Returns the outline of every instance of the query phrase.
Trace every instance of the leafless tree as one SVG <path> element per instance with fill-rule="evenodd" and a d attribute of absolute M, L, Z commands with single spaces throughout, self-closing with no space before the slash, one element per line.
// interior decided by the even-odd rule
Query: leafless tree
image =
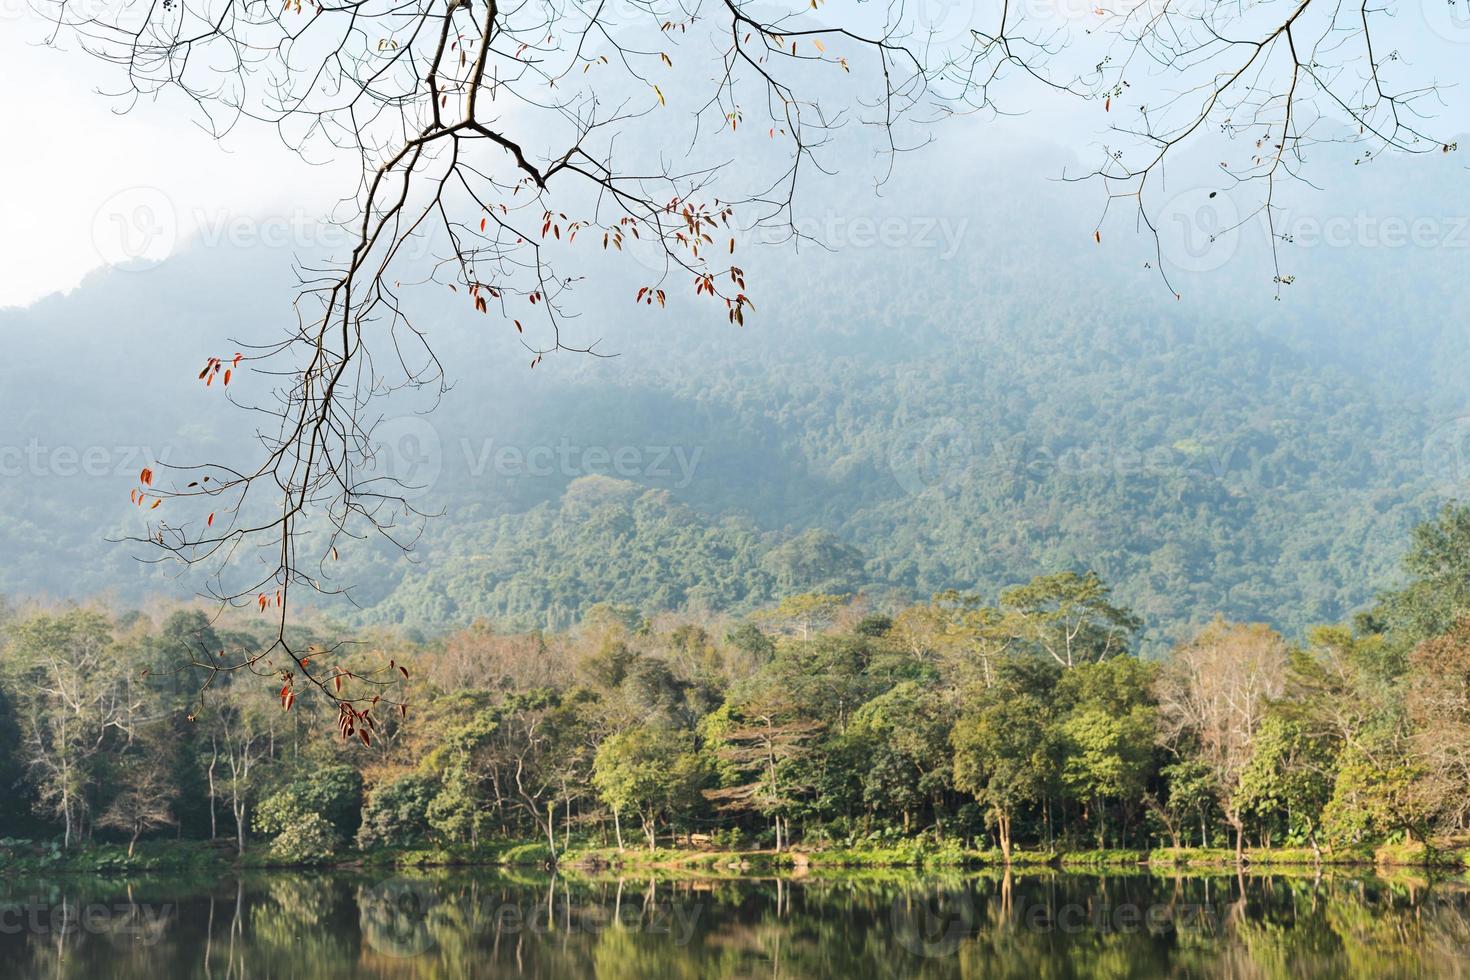
<path fill-rule="evenodd" d="M 139 837 L 147 831 L 173 825 L 177 822 L 171 806 L 178 793 L 178 787 L 169 767 L 174 761 L 166 750 L 159 746 L 153 751 L 139 753 L 129 760 L 123 771 L 124 786 L 98 819 L 99 826 L 116 828 L 129 834 L 128 857 L 132 856 Z"/>
<path fill-rule="evenodd" d="M 97 766 L 112 751 L 132 740 L 142 710 L 144 692 L 115 648 L 107 619 L 96 611 L 77 609 L 58 617 L 41 616 L 17 630 L 4 667 L 15 685 L 22 750 L 38 792 L 38 803 L 62 820 L 64 847 L 85 836 L 92 815 Z"/>
<path fill-rule="evenodd" d="M 982 43 L 975 76 L 982 101 L 1007 69 L 1025 73 L 1052 90 L 1098 103 L 1112 121 L 1098 151 L 1097 163 L 1068 179 L 1100 182 L 1107 193 L 1103 217 L 1114 202 L 1126 202 L 1153 243 L 1158 272 L 1172 291 L 1160 221 L 1172 169 L 1182 176 L 1191 172 L 1180 158 L 1190 153 L 1208 160 L 1206 174 L 1219 191 L 1245 191 L 1247 204 L 1236 211 L 1236 224 L 1209 230 L 1222 235 L 1258 219 L 1269 234 L 1276 295 L 1295 278 L 1282 266 L 1279 245 L 1289 237 L 1279 225 L 1281 184 L 1304 176 L 1310 151 L 1325 144 L 1350 144 L 1356 166 L 1388 153 L 1450 153 L 1458 146 L 1430 132 L 1433 115 L 1445 105 L 1428 59 L 1459 59 L 1448 39 L 1436 53 L 1433 35 L 1414 23 L 1407 34 L 1392 30 L 1395 6 L 1373 0 L 1266 0 L 1245 4 L 1203 0 L 1132 0 L 1126 3 L 1002 0 L 999 26 L 975 32 Z M 1400 39 L 1414 42 L 1412 52 L 1393 46 Z"/>
<path fill-rule="evenodd" d="M 1216 620 L 1189 642 L 1176 649 L 1158 678 L 1160 729 L 1166 744 L 1191 746 L 1196 756 L 1208 765 L 1221 809 L 1235 833 L 1237 862 L 1243 859 L 1243 815 L 1236 795 L 1254 747 L 1256 733 L 1268 707 L 1283 692 L 1288 654 L 1282 637 L 1262 624 L 1238 625 Z"/>
<path fill-rule="evenodd" d="M 1412 671 L 1406 695 L 1406 711 L 1414 726 L 1413 749 L 1423 774 L 1414 787 L 1420 797 L 1423 809 L 1434 813 L 1446 828 L 1461 832 L 1470 822 L 1470 745 L 1470 618 L 1461 618 L 1450 633 L 1423 642 L 1411 655 Z"/>

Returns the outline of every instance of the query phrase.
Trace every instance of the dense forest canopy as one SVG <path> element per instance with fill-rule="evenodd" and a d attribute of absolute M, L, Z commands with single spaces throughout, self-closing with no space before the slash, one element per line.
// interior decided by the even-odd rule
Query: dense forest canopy
<path fill-rule="evenodd" d="M 893 200 L 838 197 L 820 212 L 876 229 L 901 218 L 908 237 L 833 254 L 808 249 L 759 271 L 785 298 L 777 311 L 742 328 L 704 327 L 685 306 L 616 334 L 617 359 L 549 361 L 533 374 L 506 366 L 514 343 L 465 324 L 447 301 L 437 324 L 458 383 L 438 405 L 407 403 L 381 430 L 382 466 L 421 487 L 414 501 L 437 513 L 411 562 L 385 548 L 343 548 L 342 573 L 361 606 L 330 611 L 359 624 L 398 622 L 432 634 L 486 618 L 504 629 L 569 628 L 596 602 L 628 603 L 645 610 L 747 613 L 794 591 L 866 592 L 875 604 L 911 602 L 946 588 L 989 593 L 1040 573 L 1096 570 L 1145 621 L 1146 648 L 1157 653 L 1215 615 L 1269 623 L 1298 640 L 1312 623 L 1342 620 L 1395 581 L 1397 556 L 1409 528 L 1464 491 L 1470 344 L 1454 313 L 1464 302 L 1459 249 L 1299 249 L 1297 293 L 1278 303 L 1200 278 L 1183 301 L 1149 295 L 1140 256 L 1111 257 L 1080 233 L 1075 249 L 1047 244 L 1078 201 L 1043 179 L 1021 184 L 1006 170 L 1046 171 L 1033 156 L 984 172 L 992 192 L 974 196 L 968 180 L 895 180 Z M 289 249 L 217 247 L 192 250 L 156 267 L 99 274 L 76 292 L 0 316 L 10 355 L 0 405 L 12 420 L 0 488 L 0 589 L 14 596 L 188 596 L 198 584 L 134 562 L 135 550 L 95 545 L 138 530 L 125 490 L 149 456 L 248 453 L 245 424 L 195 384 L 189 345 L 196 334 L 240 335 L 268 312 L 270 289 L 289 286 Z M 1384 215 L 1437 213 L 1426 189 L 1406 184 L 1382 205 Z M 1428 276 L 1436 285 L 1398 296 L 1403 316 L 1382 316 L 1385 280 Z M 138 388 L 125 371 L 145 350 L 160 381 Z M 1022 207 L 1020 187 L 1061 194 L 1053 203 Z M 249 296 L 217 303 L 243 275 L 262 285 Z M 1336 193 L 1368 193 L 1388 163 Z M 1259 260 L 1263 243 L 1241 239 L 1238 263 Z M 158 421 L 184 412 L 188 422 L 152 439 Z M 939 218 L 965 232 L 947 253 Z M 914 208 L 920 184 L 931 201 L 926 212 Z"/>
<path fill-rule="evenodd" d="M 216 622 L 197 609 L 113 612 L 99 606 L 0 607 L 1 824 L 12 835 L 55 837 L 63 849 L 94 840 L 225 839 L 291 864 L 326 861 L 350 847 L 477 849 L 532 843 L 550 861 L 572 846 L 657 847 L 680 839 L 774 847 L 907 841 L 980 850 L 1149 848 L 1287 846 L 1345 855 L 1377 844 L 1456 840 L 1470 828 L 1470 700 L 1470 508 L 1449 508 L 1414 532 L 1404 564 L 1409 581 L 1352 623 L 1318 626 L 1298 645 L 1265 625 L 1212 620 L 1158 661 L 1137 657 L 1139 622 L 1096 575 L 1049 574 L 992 595 L 946 592 L 886 615 L 849 594 L 795 593 L 745 619 L 650 615 L 628 606 L 595 605 L 569 632 L 501 633 L 484 622 L 422 644 L 393 631 L 361 631 L 329 670 L 354 672 L 385 658 L 414 668 L 388 697 L 412 702 L 410 715 L 386 714 L 358 739 L 321 740 L 330 701 L 308 698 L 290 712 L 248 675 L 229 674 L 201 700 L 198 685 L 213 663 L 271 645 L 270 628 L 247 614 Z M 340 635 L 340 628 L 321 622 L 294 627 L 304 650 Z"/>

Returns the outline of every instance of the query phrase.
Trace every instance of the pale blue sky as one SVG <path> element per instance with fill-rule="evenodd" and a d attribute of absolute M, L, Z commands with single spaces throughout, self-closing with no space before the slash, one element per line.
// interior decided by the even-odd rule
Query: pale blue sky
<path fill-rule="evenodd" d="M 290 225 L 310 224 L 353 188 L 355 166 L 310 167 L 283 147 L 267 127 L 242 127 L 222 146 L 195 125 L 190 105 L 175 96 L 140 104 L 124 116 L 97 89 L 115 86 L 115 69 L 89 58 L 68 40 L 58 50 L 41 46 L 49 27 L 23 0 L 0 0 L 0 92 L 0 131 L 9 137 L 10 152 L 0 155 L 0 229 L 0 306 L 27 304 L 51 292 L 72 288 L 90 269 L 126 258 L 163 258 L 197 235 L 220 235 L 225 223 L 246 216 L 284 215 Z M 1470 94 L 1464 87 L 1470 64 L 1470 0 L 1415 0 L 1393 6 L 1379 28 L 1383 44 L 1427 78 L 1446 87 L 1435 132 L 1461 133 L 1470 128 Z M 1109 121 L 1096 107 L 1044 106 L 1020 120 L 1001 123 L 973 119 L 945 126 L 937 133 L 958 166 L 970 158 L 1040 135 L 1067 148 L 1058 153 L 1054 177 L 1070 160 L 1092 160 Z M 1465 166 L 1455 157 L 1425 179 L 1444 181 L 1446 204 L 1459 201 Z M 984 0 L 975 0 L 973 7 L 981 19 L 989 15 Z M 1035 109 L 1035 90 L 1017 104 Z M 24 92 L 43 90 L 44 98 L 26 98 Z M 945 0 L 946 17 L 952 17 L 953 0 Z M 1206 172 L 1216 158 L 1205 156 Z"/>

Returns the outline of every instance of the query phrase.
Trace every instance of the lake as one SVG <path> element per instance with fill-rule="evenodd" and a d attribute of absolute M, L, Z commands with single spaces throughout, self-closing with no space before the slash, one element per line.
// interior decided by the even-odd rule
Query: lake
<path fill-rule="evenodd" d="M 1323 875 L 1179 876 L 1152 874 L 815 872 L 803 877 L 723 879 L 626 877 L 595 880 L 530 872 L 480 869 L 416 873 L 264 873 L 212 880 L 167 877 L 0 879 L 0 976 L 7 978 L 165 978 L 748 977 L 1291 977 L 1470 976 L 1470 888 L 1462 881 L 1335 872 Z"/>

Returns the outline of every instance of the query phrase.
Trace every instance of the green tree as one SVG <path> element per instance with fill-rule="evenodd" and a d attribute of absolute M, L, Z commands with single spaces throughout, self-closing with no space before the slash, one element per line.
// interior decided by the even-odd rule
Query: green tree
<path fill-rule="evenodd" d="M 179 787 L 174 778 L 176 754 L 173 748 L 156 738 L 139 738 L 108 781 L 116 785 L 116 792 L 98 820 L 98 826 L 116 828 L 129 836 L 128 857 L 132 857 L 138 839 L 146 832 L 177 824 L 172 807 L 179 794 Z"/>
<path fill-rule="evenodd" d="M 1401 589 L 1384 594 L 1374 614 L 1400 644 L 1407 646 L 1449 632 L 1459 615 L 1470 610 L 1470 504 L 1451 503 L 1446 505 L 1434 519 L 1420 524 L 1413 529 L 1410 546 L 1401 563 L 1410 581 Z"/>
<path fill-rule="evenodd" d="M 1175 847 L 1183 845 L 1183 822 L 1187 815 L 1199 819 L 1200 847 L 1209 847 L 1207 813 L 1215 804 L 1215 785 L 1211 768 L 1200 759 L 1187 755 L 1160 769 L 1166 789 L 1166 795 L 1161 803 L 1151 792 L 1143 797 L 1144 801 L 1159 818 Z"/>
<path fill-rule="evenodd" d="M 1158 722 L 1152 687 L 1157 672 L 1155 667 L 1130 656 L 1081 664 L 1065 672 L 1057 684 L 1057 700 L 1064 712 L 1057 723 L 1063 761 L 1061 783 L 1091 812 L 1099 848 L 1106 847 L 1107 830 L 1106 815 L 1110 800 L 1122 804 L 1124 821 L 1121 833 L 1126 837 L 1135 803 L 1141 800 L 1155 769 Z"/>
<path fill-rule="evenodd" d="M 1004 858 L 1008 863 L 1012 852 L 1014 818 L 1022 808 L 1042 801 L 1056 777 L 1056 762 L 1049 733 L 1055 673 L 1038 662 L 1005 664 L 998 672 L 995 683 L 981 690 L 968 702 L 951 735 L 954 752 L 954 786 L 971 795 L 991 815 Z"/>
<path fill-rule="evenodd" d="M 942 832 L 942 797 L 952 787 L 953 771 L 948 737 L 953 721 L 952 702 L 938 691 L 914 681 L 904 681 L 864 704 L 853 716 L 848 735 L 859 743 L 866 770 L 863 779 L 863 800 L 876 812 L 901 812 L 905 832 L 909 830 L 913 811 L 927 803 L 933 808 L 937 834 Z"/>
<path fill-rule="evenodd" d="M 87 833 L 103 780 L 102 772 L 111 752 L 131 737 L 145 699 L 145 688 L 134 682 L 133 670 L 141 665 L 128 663 L 128 652 L 114 644 L 111 623 L 102 612 L 75 608 L 58 616 L 40 615 L 11 626 L 11 648 L 3 666 L 18 712 L 24 758 L 38 794 L 37 805 L 62 821 L 64 845 L 68 847 Z"/>
<path fill-rule="evenodd" d="M 243 691 L 226 700 L 222 699 L 205 715 L 203 728 L 209 733 L 212 756 L 218 759 L 219 777 L 211 781 L 218 786 L 217 792 L 226 798 L 235 827 L 237 853 L 244 854 L 251 811 L 266 786 L 271 754 L 281 722 L 279 708 L 274 702 L 262 703 L 262 698 Z"/>
<path fill-rule="evenodd" d="M 1111 601 L 1111 590 L 1095 572 L 1068 572 L 1039 576 L 1027 584 L 1006 589 L 1000 594 L 1000 607 L 1006 618 L 1012 634 L 1063 667 L 1070 668 L 1082 663 L 1099 661 L 1128 652 L 1130 642 L 1143 623 L 1136 616 Z"/>
<path fill-rule="evenodd" d="M 621 813 L 628 812 L 639 816 L 650 851 L 656 848 L 658 824 L 679 810 L 688 808 L 698 795 L 704 772 L 690 732 L 659 725 L 646 725 L 615 734 L 603 741 L 596 754 L 592 780 L 601 798 L 613 811 L 619 847 L 624 846 L 621 831 Z"/>
<path fill-rule="evenodd" d="M 375 787 L 367 798 L 357 839 L 359 847 L 409 847 L 423 840 L 429 826 L 427 811 L 439 788 L 438 781 L 429 775 L 415 772 L 405 774 Z"/>
<path fill-rule="evenodd" d="M 478 847 L 482 831 L 492 814 L 486 788 L 488 784 L 499 797 L 499 778 L 504 765 L 509 761 L 499 754 L 495 736 L 500 733 L 501 717 L 497 709 L 490 708 L 477 711 L 467 720 L 444 733 L 439 746 L 427 762 L 438 774 L 431 797 L 424 803 L 423 820 L 439 840 Z M 535 773 L 517 773 L 533 779 Z"/>
<path fill-rule="evenodd" d="M 704 720 L 706 743 L 716 760 L 721 786 L 703 793 L 724 812 L 756 812 L 772 820 L 777 851 L 791 842 L 790 818 L 815 786 L 814 774 L 801 765 L 813 752 L 813 744 L 826 727 L 801 709 L 798 692 L 792 690 L 773 675 L 743 697 L 734 698 Z"/>
<path fill-rule="evenodd" d="M 1322 812 L 1331 797 L 1336 761 L 1334 747 L 1329 739 L 1315 735 L 1300 717 L 1294 717 L 1283 710 L 1269 713 L 1257 732 L 1250 761 L 1242 775 L 1236 801 L 1241 811 L 1267 823 L 1278 820 L 1284 825 L 1291 841 L 1306 841 L 1321 863 L 1320 834 Z"/>
<path fill-rule="evenodd" d="M 793 634 L 804 641 L 814 634 L 830 627 L 841 609 L 849 603 L 851 596 L 844 594 L 816 593 L 804 593 L 785 597 L 765 617 L 783 630 Z"/>
<path fill-rule="evenodd" d="M 829 531 L 811 528 L 772 549 L 762 558 L 761 567 L 772 576 L 778 594 L 801 592 L 812 594 L 853 592 L 860 580 L 863 558 L 858 550 L 843 542 Z"/>

